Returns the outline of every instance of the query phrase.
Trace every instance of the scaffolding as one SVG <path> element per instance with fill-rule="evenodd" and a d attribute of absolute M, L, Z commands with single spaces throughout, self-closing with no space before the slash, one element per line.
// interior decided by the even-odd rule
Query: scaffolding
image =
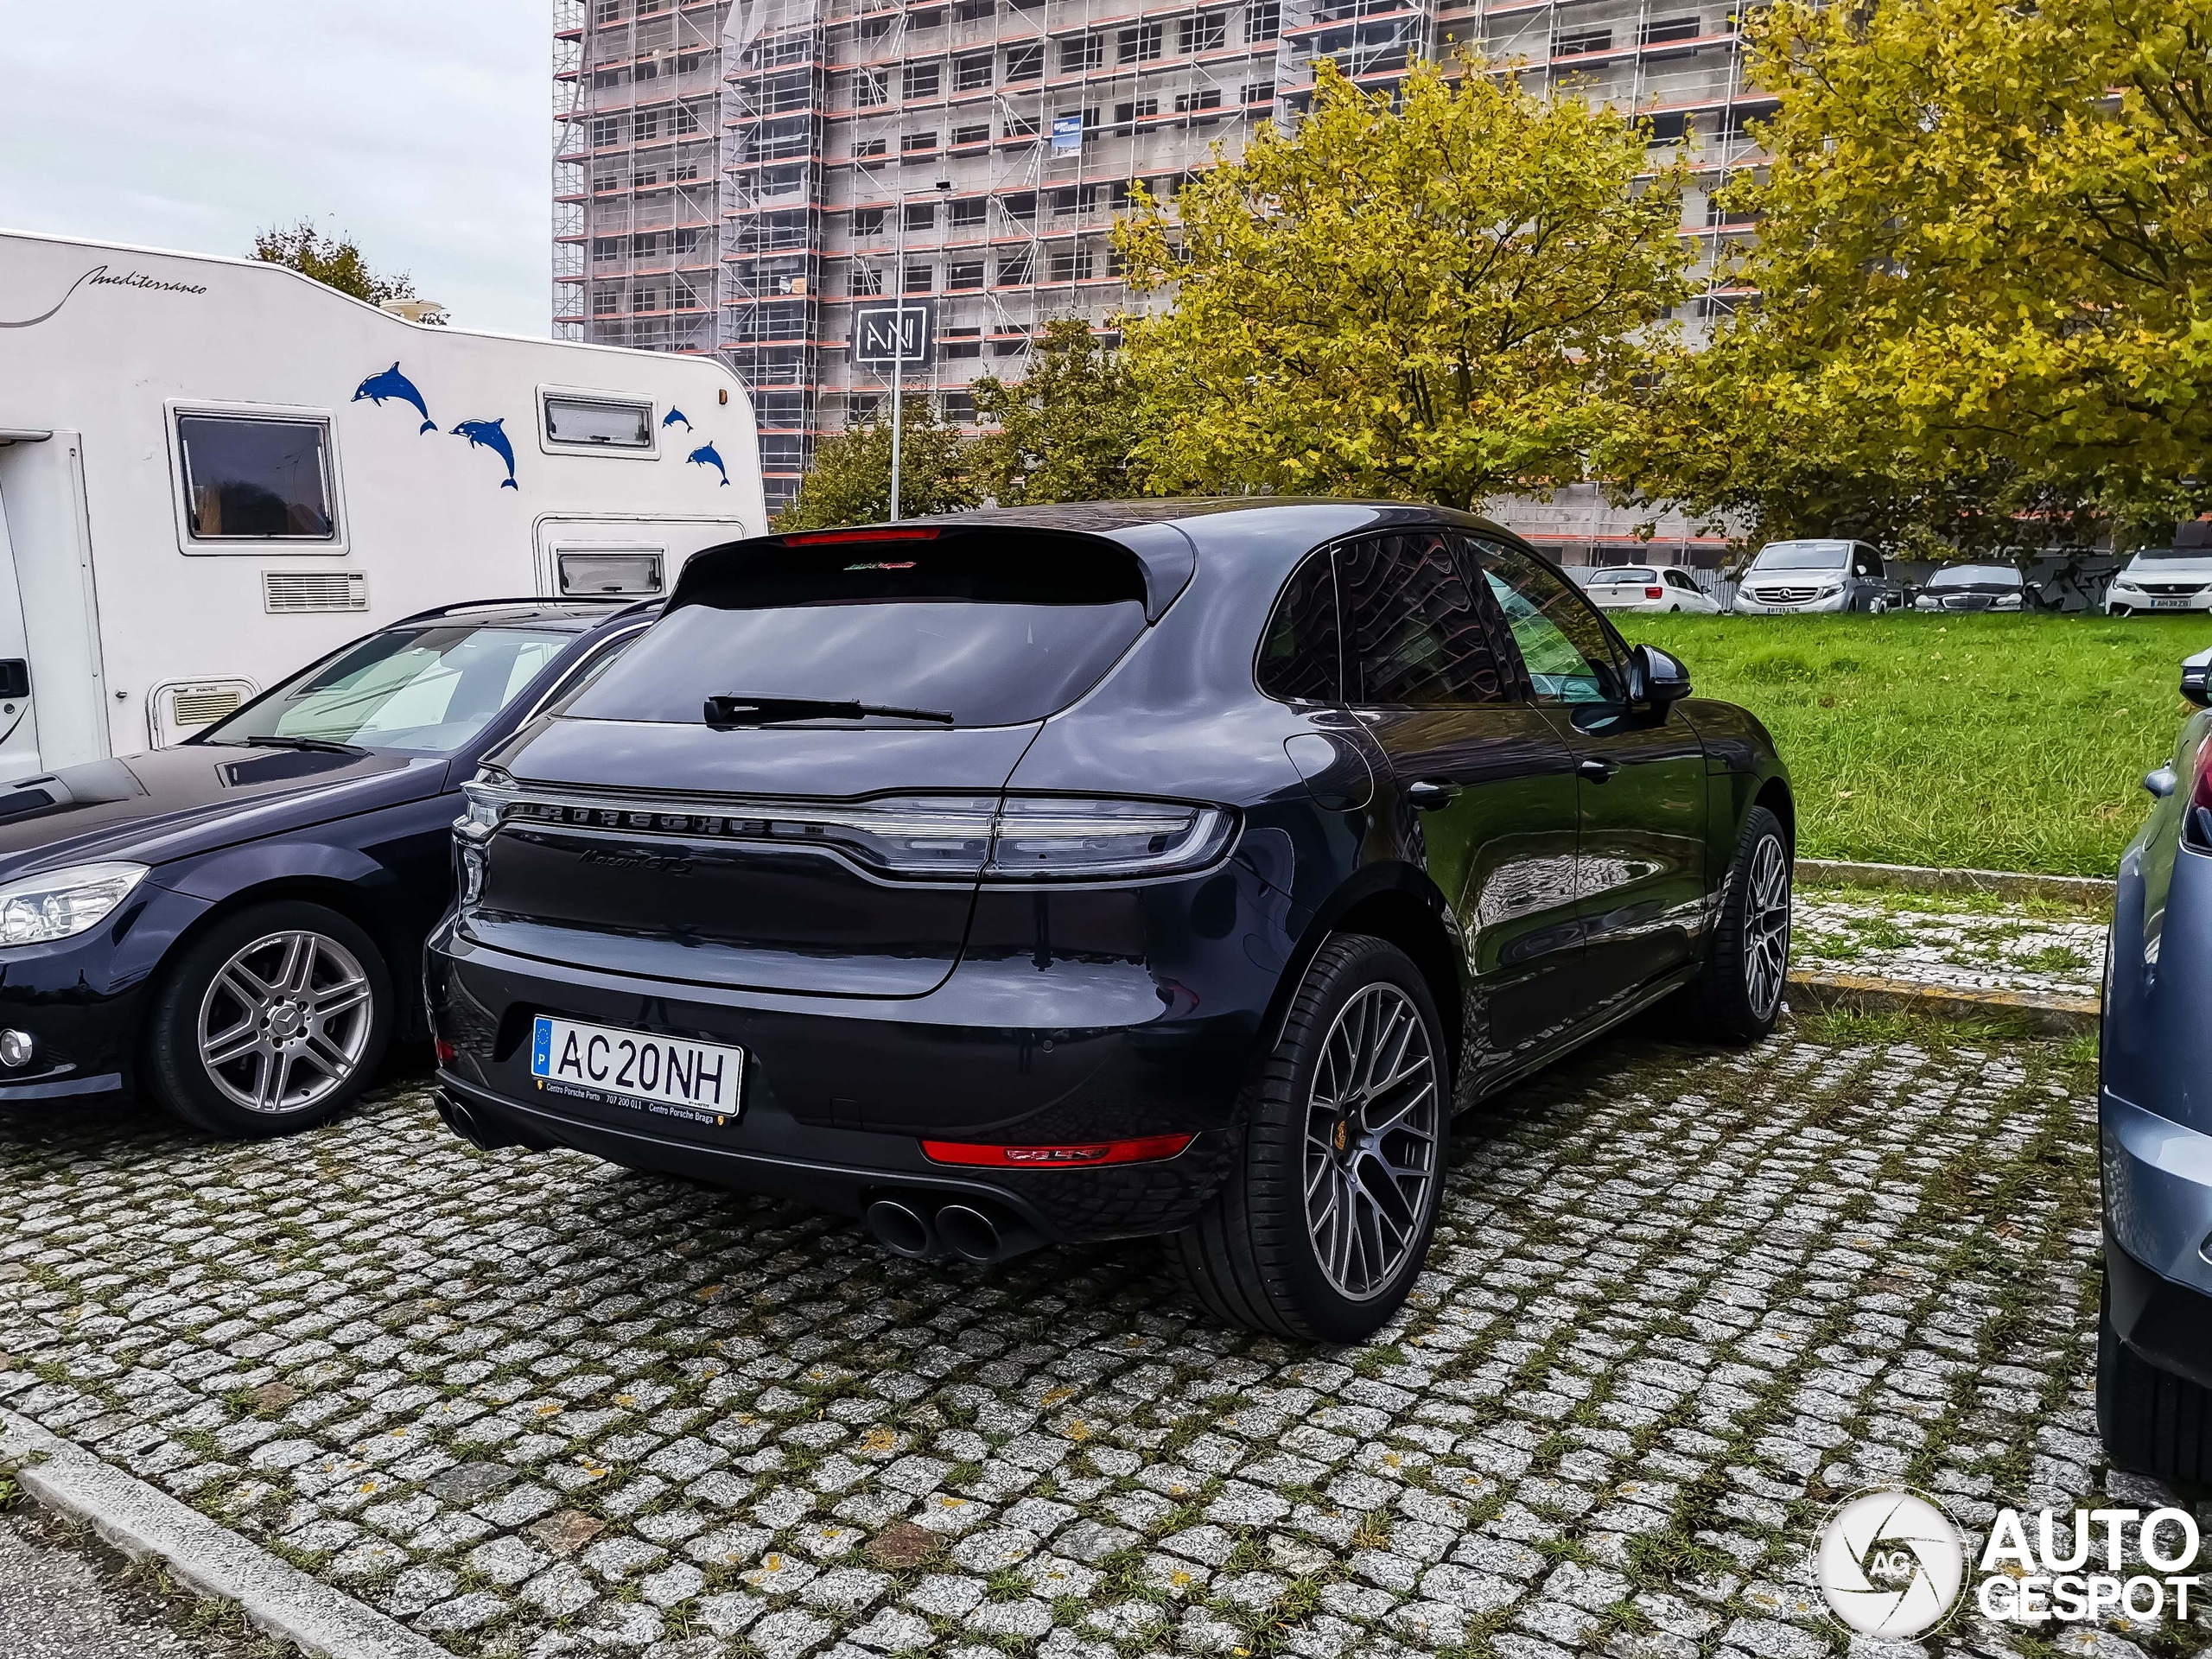
<path fill-rule="evenodd" d="M 556 336 L 687 353 L 708 353 L 720 347 L 722 86 L 721 39 L 728 0 L 556 0 L 554 145 L 554 321 Z"/>
<path fill-rule="evenodd" d="M 1165 201 L 1190 175 L 1242 149 L 1260 122 L 1287 122 L 1310 100 L 1315 62 L 1330 57 L 1359 86 L 1386 90 L 1417 60 L 1446 57 L 1462 41 L 1548 94 L 1584 97 L 1651 118 L 1657 162 L 1694 141 L 1699 172 L 1682 233 L 1700 245 L 1699 319 L 1735 302 L 1713 278 L 1714 248 L 1750 227 L 1722 219 L 1711 194 L 1731 171 L 1758 162 L 1743 124 L 1760 106 L 1742 96 L 1735 18 L 1700 13 L 1692 0 L 556 0 L 556 324 L 567 336 L 723 354 L 755 397 L 771 507 L 790 499 L 819 439 L 875 415 L 888 391 L 887 375 L 853 361 L 854 309 L 880 298 L 926 296 L 934 314 L 934 352 L 906 381 L 956 425 L 973 423 L 972 385 L 985 372 L 1018 379 L 1045 321 L 1074 315 L 1103 334 L 1132 303 L 1106 236 L 1139 181 Z"/>

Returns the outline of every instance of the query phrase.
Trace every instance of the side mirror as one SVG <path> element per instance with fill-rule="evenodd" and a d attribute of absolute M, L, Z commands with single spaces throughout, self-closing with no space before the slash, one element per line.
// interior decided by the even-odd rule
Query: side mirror
<path fill-rule="evenodd" d="M 1630 703 L 1663 707 L 1689 696 L 1692 690 L 1689 671 L 1680 660 L 1666 652 L 1645 644 L 1631 647 L 1627 665 L 1627 695 Z"/>
<path fill-rule="evenodd" d="M 2201 708 L 2212 707 L 2212 649 L 2195 654 L 2183 661 L 2179 691 L 2186 700 Z"/>

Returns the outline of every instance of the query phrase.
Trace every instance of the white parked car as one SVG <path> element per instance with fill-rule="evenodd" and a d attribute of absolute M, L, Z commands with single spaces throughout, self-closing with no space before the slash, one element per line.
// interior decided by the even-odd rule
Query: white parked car
<path fill-rule="evenodd" d="M 1595 569 L 1585 585 L 1586 594 L 1599 608 L 1614 611 L 1719 613 L 1723 607 L 1698 587 L 1686 570 L 1675 567 L 1623 566 Z"/>
<path fill-rule="evenodd" d="M 1839 539 L 1802 539 L 1769 543 L 1761 548 L 1745 573 L 1732 606 L 1738 614 L 1855 612 L 1880 613 L 1900 607 L 1904 599 L 1902 586 L 1887 574 L 1881 553 L 1867 543 Z"/>
<path fill-rule="evenodd" d="M 2104 606 L 2108 613 L 2117 616 L 2154 611 L 2212 612 L 2212 547 L 2168 548 L 2139 550 L 2111 583 Z"/>

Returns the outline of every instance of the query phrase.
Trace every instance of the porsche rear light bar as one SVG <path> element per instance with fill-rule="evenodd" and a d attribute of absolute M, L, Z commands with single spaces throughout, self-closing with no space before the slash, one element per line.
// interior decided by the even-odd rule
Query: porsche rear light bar
<path fill-rule="evenodd" d="M 1179 1155 L 1196 1136 L 1191 1134 L 1169 1134 L 1100 1142 L 1038 1146 L 1018 1146 L 922 1140 L 922 1149 L 930 1160 L 943 1164 L 1013 1168 L 1090 1167 L 1165 1160 Z"/>

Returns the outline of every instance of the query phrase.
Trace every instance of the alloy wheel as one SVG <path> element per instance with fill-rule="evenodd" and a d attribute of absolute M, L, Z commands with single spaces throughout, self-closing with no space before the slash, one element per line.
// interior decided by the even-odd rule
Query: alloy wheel
<path fill-rule="evenodd" d="M 1439 1170 L 1441 1103 L 1436 1060 L 1425 1022 L 1407 992 L 1384 982 L 1363 988 L 1338 1013 L 1323 1045 L 1307 1108 L 1304 1165 L 1306 1214 L 1317 1261 L 1332 1287 L 1354 1301 L 1372 1298 L 1390 1285 L 1420 1243 Z"/>
<path fill-rule="evenodd" d="M 1788 864 L 1779 839 L 1770 835 L 1762 838 L 1754 848 L 1750 863 L 1743 932 L 1746 995 L 1755 1017 L 1764 1021 L 1772 1016 L 1779 1002 L 1785 980 L 1791 929 L 1791 893 Z"/>
<path fill-rule="evenodd" d="M 315 931 L 291 930 L 264 935 L 236 951 L 214 975 L 201 1001 L 197 1031 L 200 1060 L 211 1082 L 231 1101 L 247 1110 L 266 1114 L 289 1113 L 315 1105 L 354 1076 L 370 1041 L 374 1014 L 370 981 L 359 960 L 339 941 Z"/>

